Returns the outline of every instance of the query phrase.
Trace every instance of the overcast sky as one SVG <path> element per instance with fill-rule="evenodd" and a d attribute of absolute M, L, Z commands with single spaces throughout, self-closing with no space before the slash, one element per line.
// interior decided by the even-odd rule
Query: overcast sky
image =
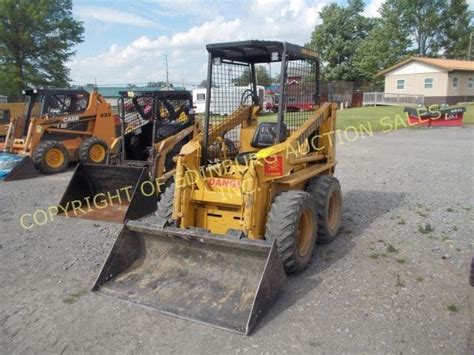
<path fill-rule="evenodd" d="M 133 1 L 75 0 L 73 10 L 74 16 L 85 23 L 84 43 L 77 46 L 77 53 L 70 64 L 72 81 L 76 84 L 96 83 L 100 85 L 119 85 L 129 83 L 144 84 L 149 81 L 165 81 L 165 53 L 168 57 L 170 81 L 177 84 L 183 82 L 189 88 L 205 79 L 207 54 L 205 50 L 205 44 L 214 42 L 253 39 L 271 39 L 291 42 L 302 45 L 308 41 L 315 25 L 319 22 L 318 11 L 331 0 L 259 0 L 249 1 L 227 0 L 137 0 Z M 366 0 L 366 15 L 377 16 L 378 9 L 383 0 Z"/>

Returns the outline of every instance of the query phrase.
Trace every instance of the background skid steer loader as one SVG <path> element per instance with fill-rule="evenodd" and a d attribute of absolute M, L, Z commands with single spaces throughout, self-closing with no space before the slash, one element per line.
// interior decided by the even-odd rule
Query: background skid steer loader
<path fill-rule="evenodd" d="M 335 165 L 334 131 L 337 109 L 331 104 L 318 105 L 319 59 L 317 53 L 289 43 L 262 41 L 209 44 L 208 84 L 204 132 L 183 147 L 177 158 L 175 183 L 167 188 L 160 200 L 157 215 L 143 220 L 129 222 L 125 225 L 93 287 L 95 291 L 156 309 L 162 312 L 242 333 L 248 334 L 266 309 L 271 306 L 285 283 L 285 274 L 302 271 L 310 262 L 316 241 L 328 242 L 336 237 L 340 226 L 342 198 L 338 181 L 333 176 Z M 260 119 L 256 87 L 255 64 L 271 62 L 280 64 L 280 102 L 277 117 Z M 233 105 L 234 100 L 226 96 L 224 88 L 229 87 L 227 95 L 235 95 L 233 82 L 247 78 L 249 89 L 242 89 L 240 104 Z M 286 112 L 285 107 L 290 96 L 302 103 L 311 103 L 313 110 Z M 222 107 L 221 112 L 233 112 L 227 116 L 210 113 L 211 99 L 214 107 Z M 215 86 L 220 88 L 221 94 L 212 98 L 210 89 Z"/>
<path fill-rule="evenodd" d="M 113 143 L 106 164 L 98 165 L 82 164 L 78 165 L 59 204 L 65 216 L 121 223 L 127 219 L 136 219 L 155 211 L 159 193 L 173 173 L 175 164 L 173 158 L 185 143 L 200 130 L 199 125 L 194 116 L 192 96 L 188 91 L 131 91 L 122 93 L 118 103 L 121 121 L 121 135 Z"/>
<path fill-rule="evenodd" d="M 24 115 L 19 117 L 12 116 L 0 157 L 0 167 L 4 174 L 1 178 L 7 181 L 30 178 L 37 175 L 37 169 L 41 172 L 47 174 L 59 173 L 65 170 L 71 162 L 79 161 L 85 163 L 101 163 L 105 162 L 107 152 L 116 135 L 115 130 L 115 123 L 110 106 L 98 92 L 89 93 L 83 90 L 61 89 L 29 89 L 22 92 L 26 99 Z"/>
<path fill-rule="evenodd" d="M 23 114 L 24 110 L 24 103 L 19 102 L 17 103 L 0 103 L 0 144 L 4 142 L 7 134 L 10 123 L 11 117 L 17 117 Z"/>

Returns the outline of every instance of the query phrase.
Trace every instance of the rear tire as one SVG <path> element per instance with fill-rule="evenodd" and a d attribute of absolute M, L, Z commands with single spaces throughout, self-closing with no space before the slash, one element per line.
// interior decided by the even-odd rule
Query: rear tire
<path fill-rule="evenodd" d="M 79 148 L 78 156 L 81 163 L 94 164 L 104 164 L 106 160 L 107 156 L 108 147 L 106 143 L 100 139 L 96 137 L 91 137 L 83 140 Z"/>
<path fill-rule="evenodd" d="M 277 196 L 272 204 L 266 225 L 266 229 L 265 238 L 271 240 L 275 240 L 279 256 L 286 273 L 295 273 L 304 270 L 310 262 L 315 245 L 318 225 L 316 212 L 314 208 L 313 200 L 310 194 L 303 191 L 294 190 L 284 192 Z"/>
<path fill-rule="evenodd" d="M 315 201 L 316 209 L 318 217 L 318 234 L 317 243 L 328 243 L 335 239 L 340 228 L 342 212 L 342 195 L 340 185 L 336 178 L 328 175 L 323 175 L 312 179 L 308 184 L 305 190 L 310 193 Z"/>
<path fill-rule="evenodd" d="M 156 216 L 166 220 L 168 224 L 173 224 L 172 214 L 173 210 L 174 194 L 174 190 L 175 186 L 174 182 L 169 185 L 161 195 L 160 201 L 158 202 L 158 206 Z"/>
<path fill-rule="evenodd" d="M 56 141 L 44 141 L 39 144 L 34 151 L 32 155 L 32 159 L 35 166 L 40 171 L 45 174 L 53 174 L 62 172 L 66 170 L 68 166 L 69 162 L 69 158 L 67 149 L 64 145 Z"/>

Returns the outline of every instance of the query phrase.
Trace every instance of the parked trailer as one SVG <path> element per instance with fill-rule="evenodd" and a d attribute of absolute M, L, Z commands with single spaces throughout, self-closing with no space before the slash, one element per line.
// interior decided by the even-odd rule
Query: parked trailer
<path fill-rule="evenodd" d="M 211 93 L 211 97 L 226 97 L 226 104 L 223 108 L 222 104 L 219 108 L 212 100 L 210 110 L 212 114 L 227 115 L 233 112 L 241 103 L 243 93 L 247 90 L 251 89 L 251 85 L 246 86 L 230 86 L 218 88 L 212 88 Z M 192 91 L 194 105 L 196 106 L 195 113 L 205 113 L 206 92 L 206 88 L 197 88 Z M 265 96 L 265 90 L 264 86 L 257 86 L 257 91 L 260 106 L 262 107 Z"/>

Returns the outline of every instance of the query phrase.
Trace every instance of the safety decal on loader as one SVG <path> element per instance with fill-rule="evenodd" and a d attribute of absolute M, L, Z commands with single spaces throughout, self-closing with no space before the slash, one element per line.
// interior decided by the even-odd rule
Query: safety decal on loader
<path fill-rule="evenodd" d="M 283 157 L 281 156 L 274 156 L 270 159 L 266 159 L 265 161 L 264 170 L 265 176 L 279 176 L 283 175 Z"/>
<path fill-rule="evenodd" d="M 242 181 L 233 179 L 217 178 L 210 178 L 207 180 L 209 186 L 228 187 L 235 188 L 240 188 L 241 186 L 241 182 Z"/>

